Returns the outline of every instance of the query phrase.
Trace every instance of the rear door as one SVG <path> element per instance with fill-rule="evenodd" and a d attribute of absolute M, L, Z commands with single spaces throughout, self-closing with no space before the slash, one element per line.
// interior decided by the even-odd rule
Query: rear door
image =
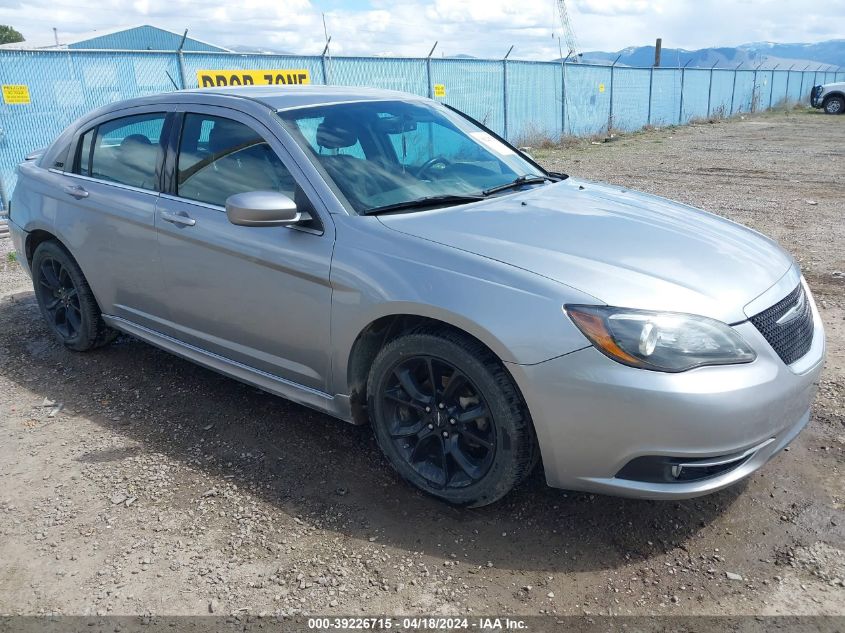
<path fill-rule="evenodd" d="M 80 265 L 104 313 L 154 328 L 165 315 L 155 227 L 155 211 L 160 189 L 160 179 L 167 136 L 167 107 L 153 107 L 128 109 L 97 120 L 77 134 L 72 163 L 63 175 L 58 212 L 65 214 L 60 220 L 65 232 L 72 232 L 68 239 L 75 245 L 73 254 Z"/>
<path fill-rule="evenodd" d="M 335 227 L 311 188 L 274 135 L 256 119 L 228 108 L 192 105 L 181 117 L 181 134 L 174 134 L 172 156 L 168 157 L 169 191 L 161 197 L 156 213 L 163 282 L 168 294 L 169 318 L 166 332 L 178 339 L 225 358 L 314 389 L 325 390 L 329 371 L 331 291 L 329 277 Z M 301 210 L 310 213 L 315 220 L 306 227 L 248 227 L 231 225 L 225 213 L 225 199 L 233 194 L 258 190 L 280 191 L 295 199 Z"/>

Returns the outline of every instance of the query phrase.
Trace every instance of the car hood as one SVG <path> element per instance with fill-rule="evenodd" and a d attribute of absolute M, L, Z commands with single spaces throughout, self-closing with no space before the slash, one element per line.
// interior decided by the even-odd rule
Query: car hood
<path fill-rule="evenodd" d="M 777 282 L 793 266 L 793 259 L 770 238 L 718 216 L 655 196 L 613 186 L 569 179 L 558 183 L 466 205 L 430 211 L 377 216 L 382 223 L 393 230 L 460 249 L 539 274 L 593 296 L 612 306 L 699 314 L 731 323 L 747 320 L 742 308 Z"/>

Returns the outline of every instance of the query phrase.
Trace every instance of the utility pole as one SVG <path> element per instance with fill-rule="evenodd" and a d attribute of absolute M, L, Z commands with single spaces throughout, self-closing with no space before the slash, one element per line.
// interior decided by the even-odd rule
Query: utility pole
<path fill-rule="evenodd" d="M 659 68 L 661 64 L 662 44 L 662 38 L 657 38 L 655 46 L 655 53 L 654 62 L 653 66 Z"/>

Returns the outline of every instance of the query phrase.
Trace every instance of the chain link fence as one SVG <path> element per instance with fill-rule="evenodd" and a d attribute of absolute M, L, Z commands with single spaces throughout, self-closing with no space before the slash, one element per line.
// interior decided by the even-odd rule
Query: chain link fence
<path fill-rule="evenodd" d="M 617 130 L 634 131 L 644 127 L 683 124 L 695 118 L 721 116 L 767 109 L 778 105 L 807 102 L 813 85 L 845 80 L 845 73 L 785 70 L 738 70 L 685 68 L 636 68 L 507 60 L 293 56 L 201 52 L 49 50 L 1 50 L 0 55 L 0 85 L 28 87 L 27 102 L 0 101 L 0 207 L 5 209 L 15 182 L 15 166 L 30 152 L 49 144 L 69 123 L 92 109 L 122 99 L 187 88 L 196 88 L 198 70 L 253 70 L 308 69 L 311 83 L 385 88 L 435 98 L 460 109 L 516 144 L 528 144 L 570 136 L 589 136 Z"/>

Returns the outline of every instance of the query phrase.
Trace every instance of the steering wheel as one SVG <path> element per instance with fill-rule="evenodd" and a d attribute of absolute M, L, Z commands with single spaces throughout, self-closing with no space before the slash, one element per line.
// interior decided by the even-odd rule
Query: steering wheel
<path fill-rule="evenodd" d="M 452 164 L 449 160 L 442 156 L 435 156 L 428 160 L 422 165 L 417 169 L 416 176 L 421 179 L 428 171 L 436 165 L 442 165 L 446 168 Z"/>

